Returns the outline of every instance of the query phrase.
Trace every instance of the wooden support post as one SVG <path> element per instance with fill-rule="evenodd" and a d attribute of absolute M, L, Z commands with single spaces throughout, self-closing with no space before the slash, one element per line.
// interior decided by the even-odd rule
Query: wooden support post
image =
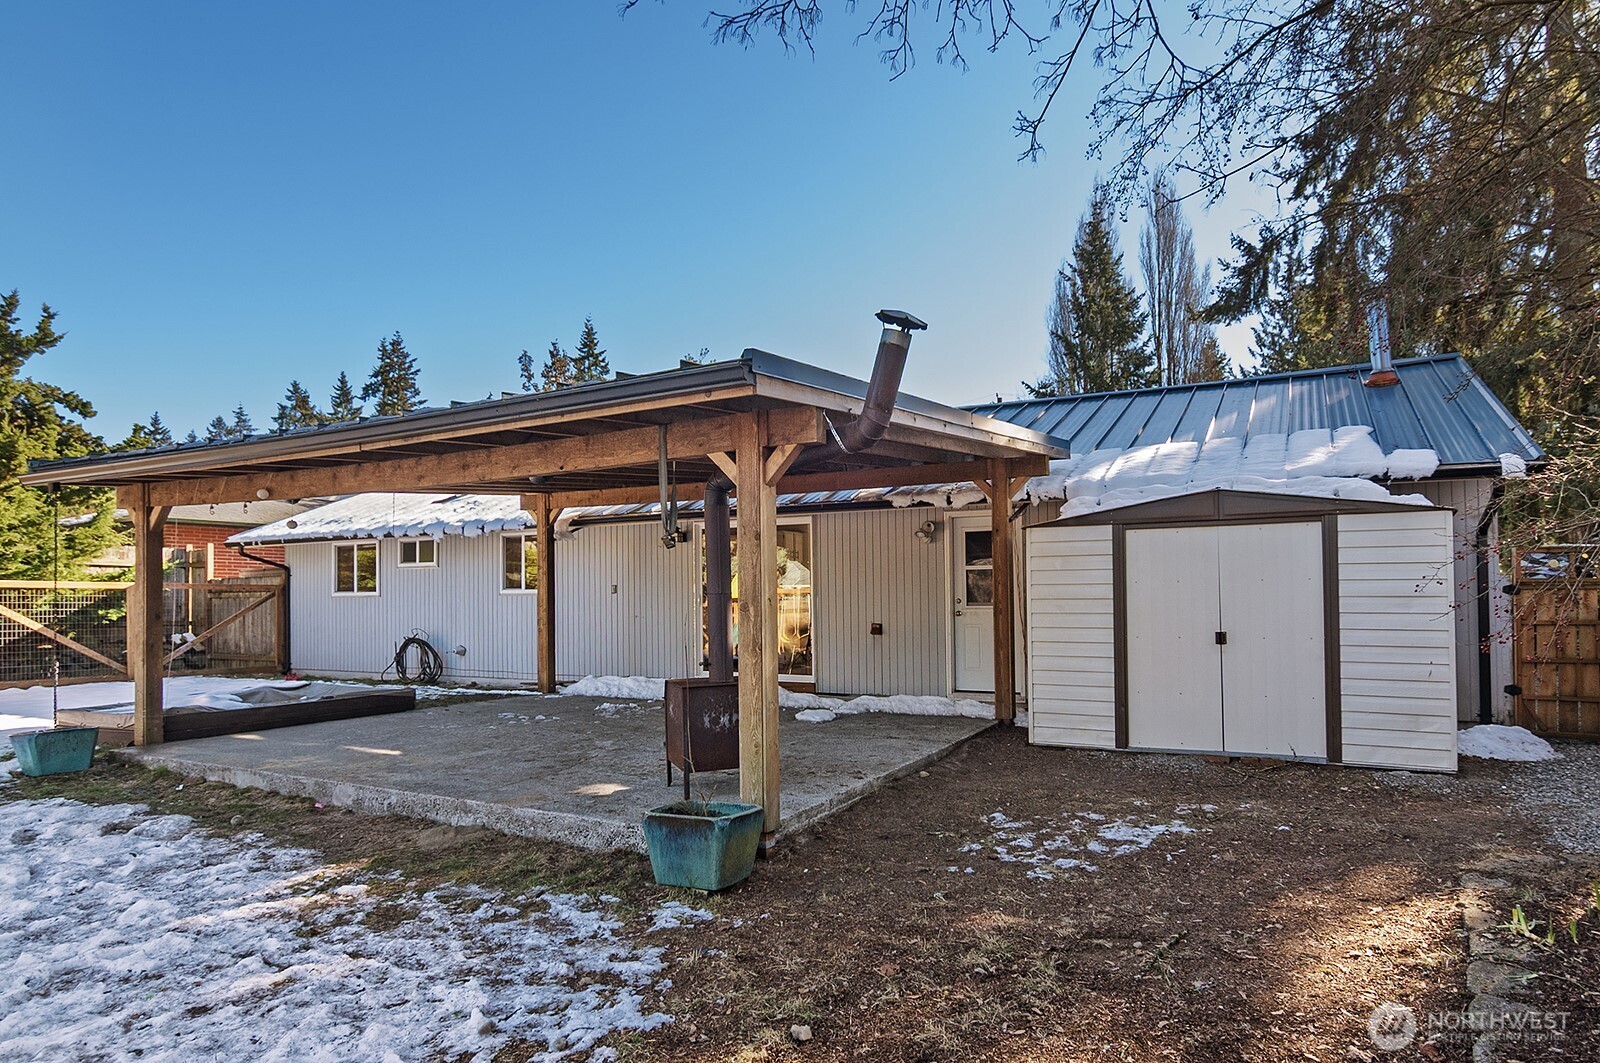
<path fill-rule="evenodd" d="M 995 699 L 995 718 L 1002 721 L 1014 721 L 1016 708 L 1014 633 L 1015 629 L 1013 544 L 1010 518 L 1013 490 L 1010 470 L 1005 460 L 997 459 L 990 462 L 990 497 L 993 563 L 993 624 Z"/>
<path fill-rule="evenodd" d="M 779 710 L 777 611 L 777 492 L 767 473 L 769 456 L 767 413 L 750 413 L 736 431 L 736 494 L 738 510 L 738 659 L 741 797 L 744 801 L 764 807 L 763 845 L 768 846 L 780 822 Z"/>
<path fill-rule="evenodd" d="M 536 522 L 537 560 L 537 673 L 539 690 L 549 695 L 557 690 L 556 638 L 556 579 L 553 525 L 561 510 L 552 506 L 550 494 L 524 495 Z"/>
<path fill-rule="evenodd" d="M 148 484 L 119 491 L 119 502 L 128 512 L 133 528 L 135 555 L 135 580 L 128 593 L 127 621 L 128 625 L 127 664 L 135 686 L 133 730 L 133 741 L 136 746 L 160 744 L 164 737 L 163 698 L 163 576 L 162 536 L 169 508 L 150 505 Z"/>

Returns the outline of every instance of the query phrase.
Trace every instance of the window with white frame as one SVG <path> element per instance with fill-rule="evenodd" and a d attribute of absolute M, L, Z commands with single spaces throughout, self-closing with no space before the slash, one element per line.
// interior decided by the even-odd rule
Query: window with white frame
<path fill-rule="evenodd" d="M 333 594 L 338 595 L 374 595 L 378 593 L 378 544 L 374 542 L 334 543 L 334 579 Z"/>
<path fill-rule="evenodd" d="M 502 590 L 506 592 L 535 591 L 537 587 L 538 567 L 536 536 L 525 534 L 508 534 L 503 537 L 503 577 Z"/>
<path fill-rule="evenodd" d="M 438 549 L 438 541 L 429 537 L 420 539 L 407 539 L 399 541 L 399 559 L 398 563 L 400 567 L 436 567 L 438 563 L 437 553 Z"/>

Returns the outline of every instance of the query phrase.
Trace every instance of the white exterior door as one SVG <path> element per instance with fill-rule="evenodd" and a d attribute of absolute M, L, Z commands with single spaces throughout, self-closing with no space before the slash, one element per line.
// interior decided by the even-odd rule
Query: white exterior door
<path fill-rule="evenodd" d="M 1132 748 L 1181 751 L 1219 751 L 1224 749 L 1222 663 L 1216 639 L 1220 627 L 1218 527 L 1128 530 L 1125 541 L 1127 608 L 1128 739 Z"/>
<path fill-rule="evenodd" d="M 1320 522 L 1127 530 L 1125 541 L 1128 743 L 1131 748 L 1310 758 L 1327 756 L 1323 569 Z"/>
<path fill-rule="evenodd" d="M 954 688 L 964 692 L 992 692 L 994 688 L 993 594 L 993 538 L 988 519 L 951 521 L 954 654 Z"/>
<path fill-rule="evenodd" d="M 1222 649 L 1224 749 L 1229 753 L 1318 758 L 1327 756 L 1324 602 L 1320 522 L 1228 526 L 1219 529 L 1221 614 L 1228 639 Z"/>

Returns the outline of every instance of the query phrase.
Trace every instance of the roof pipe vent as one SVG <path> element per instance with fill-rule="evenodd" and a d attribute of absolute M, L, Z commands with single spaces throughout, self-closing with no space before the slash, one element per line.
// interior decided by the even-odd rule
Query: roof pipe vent
<path fill-rule="evenodd" d="M 894 410 L 913 332 L 927 329 L 927 324 L 918 318 L 905 312 L 884 309 L 874 316 L 885 325 L 881 335 L 861 414 L 837 433 L 837 444 L 845 453 L 858 453 L 868 450 L 880 440 L 888 427 Z"/>
<path fill-rule="evenodd" d="M 1399 383 L 1399 377 L 1393 368 L 1387 307 L 1384 300 L 1376 299 L 1369 305 L 1367 316 L 1371 371 L 1365 382 L 1366 386 L 1372 388 L 1390 387 Z"/>

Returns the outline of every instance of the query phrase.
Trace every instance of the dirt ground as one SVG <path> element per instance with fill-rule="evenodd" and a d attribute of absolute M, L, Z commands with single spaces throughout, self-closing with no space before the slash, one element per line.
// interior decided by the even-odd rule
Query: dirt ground
<path fill-rule="evenodd" d="M 1519 906 L 1532 932 L 1519 938 L 1539 975 L 1533 1006 L 1568 1012 L 1567 1032 L 1501 1058 L 1600 1060 L 1600 863 L 1550 849 L 1539 827 L 1503 809 L 1522 767 L 1471 761 L 1460 778 L 1030 748 L 1019 732 L 984 733 L 942 762 L 852 807 L 762 862 L 746 885 L 712 898 L 655 887 L 643 857 L 589 854 L 529 840 L 317 808 L 307 802 L 110 764 L 75 779 L 17 781 L 3 796 L 146 802 L 159 811 L 187 813 L 215 831 L 251 830 L 377 869 L 396 869 L 420 883 L 469 880 L 513 893 L 541 886 L 615 894 L 642 908 L 669 896 L 711 909 L 718 919 L 652 936 L 668 950 L 671 987 L 654 1005 L 678 1017 L 671 1026 L 614 1040 L 621 1060 L 1163 1060 L 1338 1060 L 1374 1058 L 1366 1022 L 1374 1006 L 1397 1001 L 1423 1014 L 1458 1012 L 1468 1004 L 1461 875 L 1488 859 L 1509 884 L 1495 896 L 1505 923 Z M 1466 1041 L 1448 1038 L 1381 1059 L 1469 1059 Z M 510 1044 L 496 1058 L 503 1063 L 534 1058 L 533 1045 Z M 810 1041 L 792 1040 L 795 1024 L 810 1027 Z"/>

